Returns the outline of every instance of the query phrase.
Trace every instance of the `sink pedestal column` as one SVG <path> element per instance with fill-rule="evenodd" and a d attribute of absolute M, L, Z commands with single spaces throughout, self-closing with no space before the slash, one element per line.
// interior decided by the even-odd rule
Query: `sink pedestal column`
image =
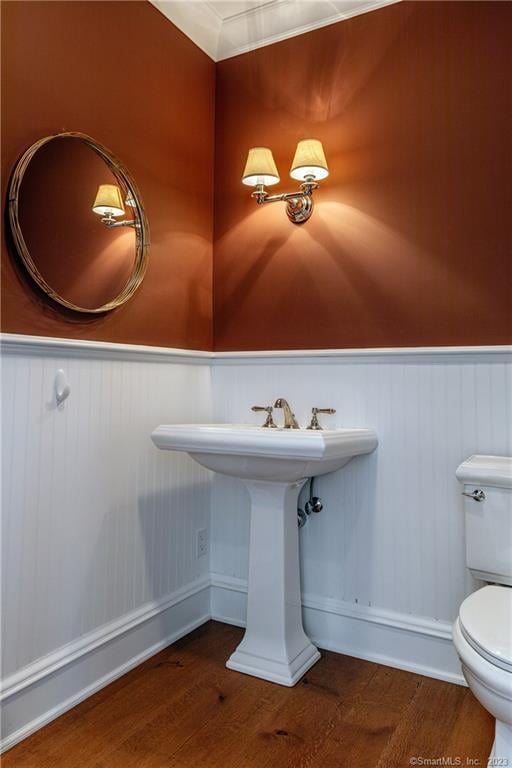
<path fill-rule="evenodd" d="M 288 483 L 245 480 L 251 500 L 250 556 L 246 631 L 243 640 L 227 662 L 228 668 L 288 686 L 293 686 L 320 657 L 320 653 L 304 633 L 302 624 L 297 513 L 298 496 L 304 480 Z"/>

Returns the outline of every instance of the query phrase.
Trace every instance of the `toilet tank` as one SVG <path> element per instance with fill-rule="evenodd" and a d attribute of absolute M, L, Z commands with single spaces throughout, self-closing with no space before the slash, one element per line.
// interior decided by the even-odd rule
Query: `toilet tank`
<path fill-rule="evenodd" d="M 501 584 L 512 585 L 512 457 L 507 457 L 484 455 L 473 455 L 461 464 L 456 471 L 456 476 L 463 486 L 465 519 L 466 545 L 466 564 L 477 579 Z"/>

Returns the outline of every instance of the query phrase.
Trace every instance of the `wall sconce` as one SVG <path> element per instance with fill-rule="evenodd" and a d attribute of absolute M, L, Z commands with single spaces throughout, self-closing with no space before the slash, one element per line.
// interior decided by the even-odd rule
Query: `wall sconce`
<path fill-rule="evenodd" d="M 281 201 L 286 201 L 286 212 L 290 220 L 296 224 L 305 222 L 311 215 L 313 208 L 312 192 L 319 186 L 318 182 L 328 176 L 329 172 L 322 144 L 318 139 L 306 139 L 298 142 L 295 154 L 290 171 L 291 178 L 300 181 L 300 192 L 295 192 L 271 195 L 266 192 L 265 187 L 280 182 L 278 171 L 271 150 L 264 147 L 257 147 L 249 150 L 242 181 L 246 185 L 255 187 L 252 197 L 260 204 Z"/>
<path fill-rule="evenodd" d="M 128 219 L 121 221 L 115 221 L 116 217 L 124 216 L 126 212 L 122 198 L 120 189 L 117 185 L 109 184 L 101 184 L 98 188 L 92 211 L 102 217 L 101 222 L 109 228 L 126 226 L 137 227 L 137 222 L 133 219 Z M 126 200 L 126 204 L 132 207 L 136 206 L 130 191 Z"/>

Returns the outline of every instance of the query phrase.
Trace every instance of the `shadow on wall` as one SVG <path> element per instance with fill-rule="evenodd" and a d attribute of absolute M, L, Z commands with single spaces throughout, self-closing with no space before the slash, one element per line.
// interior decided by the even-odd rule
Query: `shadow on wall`
<path fill-rule="evenodd" d="M 86 559 L 88 571 L 82 583 L 82 593 L 79 600 L 66 601 L 64 605 L 75 606 L 66 616 L 62 605 L 55 605 L 59 622 L 69 624 L 70 636 L 77 637 L 95 627 L 114 620 L 135 609 L 163 598 L 208 572 L 208 557 L 197 559 L 196 554 L 196 529 L 198 522 L 191 512 L 198 509 L 198 500 L 204 498 L 206 507 L 205 522 L 198 523 L 202 527 L 207 527 L 208 482 L 202 481 L 191 486 L 175 487 L 163 487 L 160 493 L 140 496 L 138 500 L 138 515 L 139 535 L 134 537 L 124 533 L 134 509 L 129 498 L 106 511 Z M 98 570 L 101 570 L 101 595 L 93 588 L 98 581 Z M 108 550 L 114 540 L 116 548 L 115 554 Z M 163 631 L 162 638 L 168 634 L 168 627 Z"/>
<path fill-rule="evenodd" d="M 152 297 L 155 305 L 166 305 L 167 309 L 163 316 L 168 325 L 182 338 L 194 339 L 197 327 L 211 324 L 212 297 L 211 292 L 212 266 L 212 244 L 208 239 L 189 231 L 174 231 L 169 227 L 156 232 L 151 232 L 152 246 L 157 245 L 161 252 L 167 255 L 163 258 L 149 260 L 148 271 L 152 279 Z M 200 349 L 204 347 L 196 340 L 189 347 Z M 179 305 L 183 308 L 179 315 L 174 312 L 174 307 Z"/>
<path fill-rule="evenodd" d="M 211 495 L 211 506 L 212 510 L 211 525 L 211 572 L 238 578 L 248 579 L 248 560 L 250 529 L 250 499 L 248 491 L 244 483 L 239 478 L 219 475 L 214 473 L 212 478 Z"/>
<path fill-rule="evenodd" d="M 373 583 L 372 552 L 378 544 L 375 540 L 375 527 L 373 523 L 376 512 L 376 494 L 377 452 L 366 456 L 356 457 L 345 467 L 337 472 L 317 478 L 315 482 L 315 494 L 322 498 L 324 508 L 320 514 L 312 516 L 300 534 L 302 590 L 305 595 L 311 594 L 366 605 L 370 605 Z M 361 551 L 361 543 L 365 540 L 365 552 Z M 365 561 L 364 572 L 358 565 Z"/>
<path fill-rule="evenodd" d="M 491 280 L 482 278 L 476 291 L 474 273 L 447 259 L 443 251 L 428 250 L 402 232 L 367 212 L 347 203 L 319 199 L 316 203 L 312 220 L 301 227 L 285 221 L 284 205 L 272 204 L 272 211 L 258 209 L 237 224 L 217 242 L 222 255 L 223 295 L 218 305 L 224 324 L 239 321 L 251 327 L 257 311 L 269 337 L 269 326 L 279 335 L 281 327 L 289 327 L 309 313 L 316 328 L 327 328 L 335 335 L 348 319 L 353 342 L 347 346 L 368 346 L 368 327 L 372 328 L 372 345 L 388 345 L 390 332 L 400 336 L 406 323 L 417 329 L 417 344 L 428 344 L 433 325 L 439 325 L 438 317 L 449 327 L 463 329 L 469 316 L 483 328 L 488 326 L 498 299 Z M 258 338 L 259 348 L 280 348 L 278 337 Z M 301 346 L 320 346 L 313 327 Z M 328 191 L 321 190 L 316 194 L 319 198 Z"/>
<path fill-rule="evenodd" d="M 246 68 L 240 70 L 240 79 L 248 94 L 253 94 L 258 103 L 263 96 L 266 109 L 284 111 L 293 119 L 313 123 L 322 123 L 343 114 L 364 89 L 383 61 L 407 22 L 412 11 L 411 7 L 399 15 L 390 15 L 384 35 L 381 25 L 352 25 L 352 35 L 346 35 L 341 41 L 332 33 L 329 45 L 319 48 L 315 34 L 303 34 L 300 38 L 300 56 L 297 52 L 297 45 L 273 45 L 265 48 L 266 66 L 261 68 L 256 57 L 248 59 Z M 248 39 L 255 39 L 264 33 L 257 12 L 247 16 Z"/>
<path fill-rule="evenodd" d="M 345 467 L 334 473 L 317 478 L 314 486 L 315 494 L 322 498 L 324 509 L 320 514 L 310 516 L 306 525 L 299 533 L 302 592 L 308 596 L 319 596 L 369 605 L 375 590 L 372 553 L 380 546 L 375 537 L 374 519 L 377 511 L 377 452 L 366 456 L 356 457 Z M 250 499 L 244 484 L 238 479 L 214 475 L 212 489 L 212 572 L 236 578 L 248 579 L 250 517 Z M 301 503 L 307 498 L 308 485 L 301 494 Z"/>
<path fill-rule="evenodd" d="M 490 304 L 494 301 L 494 294 L 489 290 L 486 297 L 480 292 L 476 295 L 471 275 L 462 273 L 440 256 L 422 249 L 419 245 L 385 223 L 363 211 L 343 203 L 322 201 L 317 205 L 316 214 L 324 225 L 307 232 L 329 258 L 332 266 L 340 273 L 363 311 L 374 316 L 375 328 L 381 316 L 398 328 L 404 317 L 415 318 L 419 324 L 428 323 L 432 313 L 438 311 L 455 322 L 461 313 L 480 314 L 482 303 Z M 420 305 L 417 300 L 417 294 L 429 295 L 429 304 Z M 437 291 L 438 287 L 448 282 L 454 288 L 449 292 Z M 412 293 L 402 291 L 404 282 L 416 288 Z M 321 270 L 330 268 L 324 262 Z M 455 293 L 457 297 L 456 307 L 454 300 Z"/>
<path fill-rule="evenodd" d="M 265 272 L 271 265 L 271 261 L 278 255 L 281 248 L 288 239 L 284 236 L 269 236 L 264 234 L 264 230 L 260 230 L 262 234 L 260 241 L 257 246 L 254 242 L 250 245 L 251 253 L 251 261 L 244 264 L 242 259 L 238 258 L 239 263 L 237 266 L 233 265 L 233 272 L 240 275 L 232 288 L 223 299 L 223 310 L 229 314 L 234 311 L 249 298 L 251 293 L 256 290 L 263 277 Z M 242 231 L 237 233 L 236 227 L 233 233 L 233 240 L 238 240 L 242 255 L 246 249 L 243 243 Z M 275 296 L 270 296 L 270 301 L 274 302 Z M 270 339 L 267 347 L 272 348 Z M 239 258 L 241 254 L 237 252 Z"/>
<path fill-rule="evenodd" d="M 208 504 L 209 492 L 209 482 L 196 482 L 192 485 L 162 489 L 161 493 L 148 495 L 140 498 L 138 502 L 140 531 L 143 548 L 143 561 L 144 594 L 147 600 L 156 600 L 208 573 L 209 567 L 208 555 L 198 559 L 196 544 L 196 528 L 198 524 L 191 513 L 198 508 L 198 498 L 204 498 Z M 206 515 L 205 522 L 199 522 L 200 527 L 208 528 L 208 507 L 204 511 Z"/>

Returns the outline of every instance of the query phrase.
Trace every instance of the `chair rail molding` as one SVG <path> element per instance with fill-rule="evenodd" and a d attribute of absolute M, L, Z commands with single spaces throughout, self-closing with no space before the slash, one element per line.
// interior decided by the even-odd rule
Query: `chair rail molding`
<path fill-rule="evenodd" d="M 205 351 L 132 344 L 40 336 L 9 333 L 1 333 L 0 338 L 0 347 L 2 354 L 11 355 L 63 356 L 87 359 L 119 360 L 149 362 L 210 363 L 212 352 Z"/>
<path fill-rule="evenodd" d="M 364 348 L 290 350 L 218 351 L 212 353 L 213 365 L 220 365 L 291 364 L 312 364 L 317 365 L 362 362 L 376 363 L 383 362 L 440 362 L 444 364 L 479 361 L 512 362 L 512 345 L 489 345 L 485 346 L 444 346 L 422 347 Z"/>
<path fill-rule="evenodd" d="M 6 355 L 39 355 L 54 356 L 63 355 L 77 358 L 161 362 L 199 363 L 216 365 L 308 363 L 323 364 L 369 360 L 373 362 L 396 360 L 424 360 L 428 362 L 439 360 L 447 364 L 452 360 L 458 362 L 485 357 L 503 362 L 512 362 L 512 345 L 454 346 L 367 348 L 263 350 L 216 351 L 186 349 L 145 345 L 40 336 L 10 333 L 1 333 L 0 338 L 0 351 Z"/>

